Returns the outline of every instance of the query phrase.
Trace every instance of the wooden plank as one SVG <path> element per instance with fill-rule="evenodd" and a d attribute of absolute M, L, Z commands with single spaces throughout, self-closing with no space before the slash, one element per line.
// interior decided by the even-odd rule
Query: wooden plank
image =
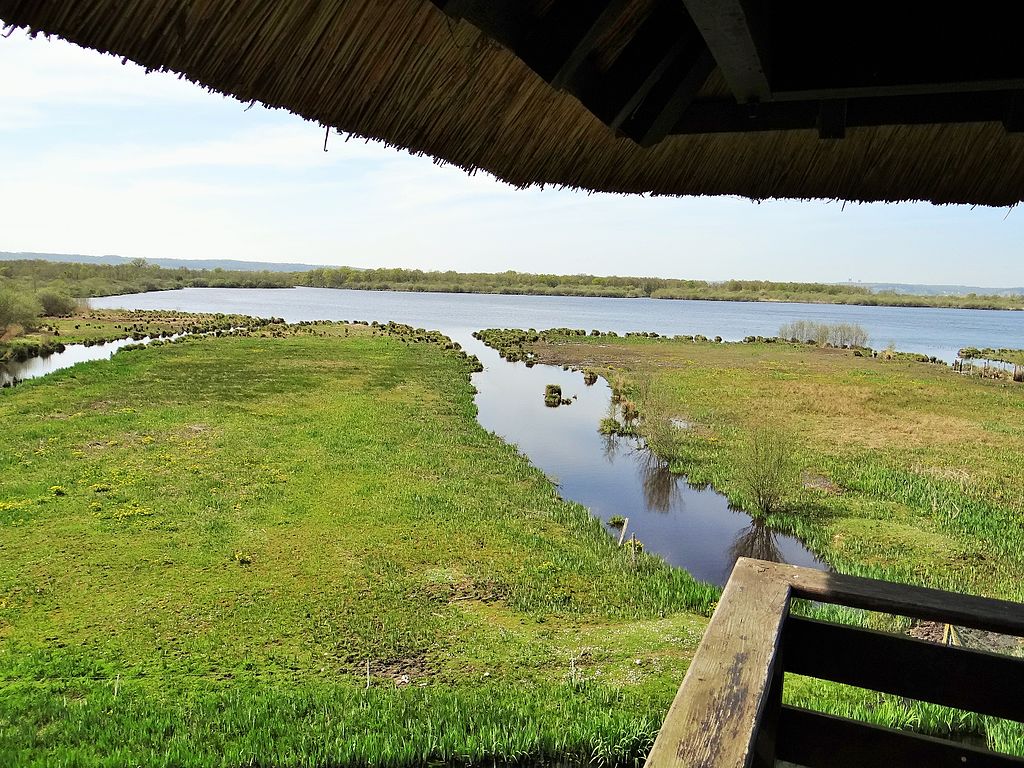
<path fill-rule="evenodd" d="M 756 566 L 757 561 L 741 559 L 736 566 L 646 762 L 647 768 L 745 768 L 752 760 L 761 719 L 775 671 L 775 652 L 788 608 L 789 588 L 782 580 L 766 577 Z"/>
<path fill-rule="evenodd" d="M 949 741 L 891 729 L 784 705 L 779 720 L 778 759 L 810 768 L 891 768 L 895 766 L 917 766 L 933 768 L 1019 768 L 1024 765 L 1023 759 Z"/>
<path fill-rule="evenodd" d="M 1024 722 L 1024 659 L 936 644 L 903 636 L 790 616 L 784 628 L 782 646 L 783 666 L 786 671 L 989 715 Z"/>
<path fill-rule="evenodd" d="M 738 104 L 768 101 L 772 97 L 766 62 L 767 41 L 761 28 L 757 4 L 752 0 L 683 0 L 690 15 L 703 36 Z"/>
<path fill-rule="evenodd" d="M 779 580 L 791 586 L 793 596 L 915 618 L 959 625 L 1000 633 L 1024 637 L 1024 605 L 1012 602 L 948 592 L 930 588 L 893 583 L 825 572 L 783 564 L 741 558 L 737 565 L 743 564 L 765 578 Z"/>

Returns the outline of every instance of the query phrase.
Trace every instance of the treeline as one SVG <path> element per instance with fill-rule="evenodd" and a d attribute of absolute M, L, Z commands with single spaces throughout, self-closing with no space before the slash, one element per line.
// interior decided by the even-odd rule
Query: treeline
<path fill-rule="evenodd" d="M 325 268 L 293 272 L 210 270 L 159 267 L 138 259 L 126 264 L 108 265 L 25 260 L 0 262 L 0 289 L 11 288 L 32 294 L 46 287 L 73 298 L 194 287 L 281 288 L 296 286 L 378 290 L 467 293 L 741 301 L 758 301 L 987 309 L 1024 309 L 1024 296 L 969 295 L 963 296 L 898 294 L 894 292 L 874 292 L 868 287 L 846 284 L 779 282 L 755 280 L 732 280 L 717 282 L 649 277 L 537 274 L 509 271 L 498 273 L 468 273 L 392 268 L 371 269 Z"/>
<path fill-rule="evenodd" d="M 524 295 L 556 295 L 631 298 L 645 297 L 673 281 L 656 278 L 616 277 L 602 277 L 587 275 L 534 274 L 509 271 L 498 273 L 463 273 L 452 271 L 437 272 L 388 268 L 363 270 L 343 267 L 310 270 L 299 275 L 300 284 L 310 287 L 433 292 L 503 294 Z"/>
<path fill-rule="evenodd" d="M 649 277 L 537 274 L 508 271 L 500 273 L 463 273 L 452 271 L 437 272 L 391 268 L 363 270 L 344 267 L 317 269 L 302 273 L 299 277 L 301 284 L 312 287 L 433 292 L 556 295 L 631 298 L 684 298 L 740 300 L 761 295 L 796 294 L 814 295 L 820 300 L 849 295 L 868 297 L 872 295 L 869 288 L 818 283 L 802 283 L 732 280 L 715 283 L 705 281 Z"/>
<path fill-rule="evenodd" d="M 114 265 L 26 260 L 0 261 L 0 290 L 13 290 L 22 295 L 34 294 L 45 288 L 75 298 L 81 298 L 193 287 L 284 288 L 296 285 L 296 273 L 188 269 L 184 268 L 169 269 L 150 264 L 141 258 L 128 263 Z"/>
<path fill-rule="evenodd" d="M 720 282 L 647 277 L 535 274 L 517 272 L 485 273 L 435 272 L 394 268 L 365 270 L 344 267 L 316 269 L 297 274 L 297 284 L 311 287 L 434 292 L 582 296 L 597 297 L 786 302 L 987 309 L 1024 309 L 1024 296 L 986 296 L 971 294 L 964 296 L 931 296 L 900 294 L 889 291 L 875 293 L 868 287 L 845 284 L 778 282 L 754 280 L 732 280 Z"/>

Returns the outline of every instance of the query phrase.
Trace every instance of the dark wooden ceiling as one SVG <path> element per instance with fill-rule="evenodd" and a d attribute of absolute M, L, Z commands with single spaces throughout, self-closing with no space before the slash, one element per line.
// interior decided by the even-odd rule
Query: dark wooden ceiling
<path fill-rule="evenodd" d="M 432 0 L 451 17 L 466 20 L 509 49 L 552 86 L 570 92 L 605 125 L 647 148 L 672 135 L 817 129 L 821 139 L 842 139 L 849 127 L 998 122 L 1009 132 L 1024 131 L 1024 58 L 1017 3 L 986 0 L 969 4 L 864 2 L 848 4 L 730 0 Z"/>

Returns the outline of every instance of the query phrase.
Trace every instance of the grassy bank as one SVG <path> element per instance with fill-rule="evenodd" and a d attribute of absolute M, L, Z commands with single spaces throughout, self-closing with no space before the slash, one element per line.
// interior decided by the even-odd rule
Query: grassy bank
<path fill-rule="evenodd" d="M 654 559 L 642 556 L 635 567 L 583 508 L 559 499 L 550 483 L 517 452 L 477 426 L 468 374 L 474 363 L 427 333 L 320 324 L 294 327 L 266 326 L 245 337 L 209 337 L 117 354 L 110 362 L 84 364 L 0 393 L 0 721 L 0 764 L 194 766 L 367 764 L 402 766 L 534 757 L 624 765 L 642 760 L 695 647 L 716 593 Z"/>
<path fill-rule="evenodd" d="M 102 345 L 108 342 L 122 339 L 165 338 L 185 333 L 202 334 L 237 328 L 258 328 L 268 324 L 269 320 L 234 314 L 195 314 L 170 311 L 136 311 L 80 309 L 65 317 L 46 317 L 33 328 L 7 338 L 0 337 L 0 363 L 25 360 L 32 357 L 44 356 L 62 351 L 64 346 L 69 344 Z"/>
<path fill-rule="evenodd" d="M 735 504 L 759 515 L 743 476 L 756 434 L 766 428 L 787 442 L 792 467 L 782 509 L 766 517 L 773 527 L 799 536 L 839 571 L 1023 601 L 1024 535 L 1024 386 L 1007 380 L 993 381 L 959 375 L 947 367 L 907 359 L 863 356 L 855 351 L 786 343 L 736 343 L 574 333 L 563 330 L 551 333 L 491 332 L 480 336 L 512 358 L 600 371 L 641 414 L 636 428 L 672 467 L 695 484 L 711 483 Z M 991 747 L 1024 755 L 1024 729 L 1020 725 L 792 676 L 786 681 L 786 701 L 841 715 L 938 734 L 985 732 Z M 838 611 L 833 618 L 894 629 L 908 624 Z"/>

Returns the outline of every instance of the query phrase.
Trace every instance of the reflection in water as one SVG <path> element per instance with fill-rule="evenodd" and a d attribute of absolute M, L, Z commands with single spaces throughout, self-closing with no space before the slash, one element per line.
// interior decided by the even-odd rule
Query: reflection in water
<path fill-rule="evenodd" d="M 776 562 L 786 562 L 777 540 L 777 534 L 758 520 L 752 519 L 748 527 L 739 532 L 729 549 L 733 562 L 741 557 L 745 557 Z"/>
<path fill-rule="evenodd" d="M 678 509 L 683 507 L 683 496 L 680 484 L 683 480 L 681 476 L 671 473 L 667 462 L 662 460 L 649 450 L 642 449 L 638 466 L 644 498 L 648 508 L 657 512 L 666 513 L 670 511 L 678 504 Z"/>

